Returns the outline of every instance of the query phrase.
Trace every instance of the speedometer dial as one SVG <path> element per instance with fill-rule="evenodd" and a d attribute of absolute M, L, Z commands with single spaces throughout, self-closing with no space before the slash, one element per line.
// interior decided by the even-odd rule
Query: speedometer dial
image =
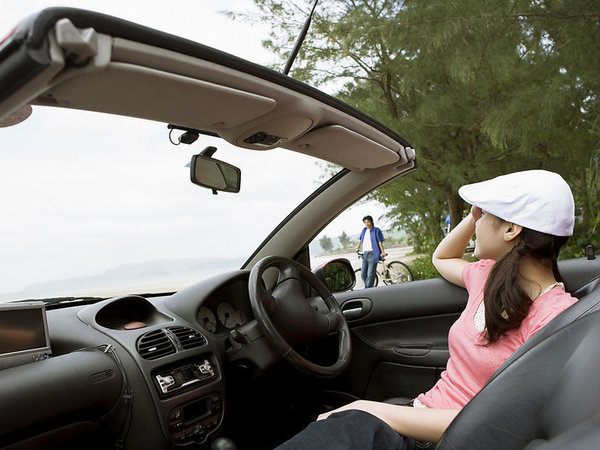
<path fill-rule="evenodd" d="M 217 330 L 217 320 L 213 312 L 207 307 L 204 306 L 200 308 L 198 315 L 198 320 L 201 326 L 207 331 L 214 334 Z"/>
<path fill-rule="evenodd" d="M 243 323 L 240 313 L 233 308 L 228 302 L 222 302 L 217 305 L 217 315 L 220 322 L 227 328 L 232 328 L 239 324 Z"/>

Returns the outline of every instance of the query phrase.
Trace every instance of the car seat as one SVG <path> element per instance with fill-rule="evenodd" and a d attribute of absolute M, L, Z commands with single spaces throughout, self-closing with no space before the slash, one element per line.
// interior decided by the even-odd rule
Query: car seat
<path fill-rule="evenodd" d="M 494 379 L 516 360 L 545 339 L 575 321 L 587 315 L 600 310 L 600 276 L 583 286 L 573 293 L 574 296 L 580 298 L 577 302 L 556 317 L 521 346 L 498 368 L 487 383 L 489 383 Z M 395 397 L 385 400 L 385 402 L 400 405 L 406 405 L 413 399 L 405 397 Z"/>
<path fill-rule="evenodd" d="M 600 436 L 600 345 L 600 311 L 588 311 L 583 316 L 571 317 L 567 314 L 559 316 L 548 325 L 548 330 L 541 334 L 542 330 L 524 345 L 524 349 L 507 360 L 484 387 L 463 409 L 447 429 L 436 448 L 440 450 L 479 449 L 516 449 L 597 448 Z M 597 305 L 600 294 L 596 291 L 583 298 L 574 312 L 583 313 L 584 306 Z"/>

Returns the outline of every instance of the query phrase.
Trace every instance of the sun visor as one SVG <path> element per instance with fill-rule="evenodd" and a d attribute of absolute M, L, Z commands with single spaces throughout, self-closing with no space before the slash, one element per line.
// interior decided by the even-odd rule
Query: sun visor
<path fill-rule="evenodd" d="M 306 134 L 285 148 L 326 160 L 350 169 L 361 170 L 376 168 L 391 164 L 398 163 L 401 159 L 399 153 L 366 137 L 339 125 L 331 125 L 317 129 Z M 338 151 L 343 148 L 343 152 Z"/>
<path fill-rule="evenodd" d="M 38 103 L 51 106 L 67 106 L 73 108 L 99 111 L 160 121 L 218 132 L 220 128 L 227 128 L 237 126 L 262 115 L 274 109 L 277 102 L 271 98 L 208 82 L 158 70 L 122 63 L 112 62 L 103 71 L 70 78 L 54 87 L 38 98 Z"/>

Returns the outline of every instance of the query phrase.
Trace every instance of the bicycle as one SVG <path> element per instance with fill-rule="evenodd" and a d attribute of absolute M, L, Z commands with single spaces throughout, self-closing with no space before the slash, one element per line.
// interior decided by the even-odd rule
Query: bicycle
<path fill-rule="evenodd" d="M 413 279 L 413 274 L 408 265 L 400 261 L 396 260 L 392 261 L 387 264 L 384 263 L 385 258 L 378 260 L 373 287 L 377 286 L 379 282 L 379 278 L 381 278 L 384 284 L 387 285 L 397 284 L 412 281 Z M 356 284 L 354 289 L 362 289 L 365 287 L 361 275 L 361 268 L 355 270 L 356 278 Z M 359 261 L 363 256 L 363 254 L 357 251 Z"/>

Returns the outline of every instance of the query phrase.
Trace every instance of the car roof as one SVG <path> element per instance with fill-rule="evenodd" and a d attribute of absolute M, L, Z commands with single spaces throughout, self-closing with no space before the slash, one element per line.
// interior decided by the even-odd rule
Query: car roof
<path fill-rule="evenodd" d="M 27 105 L 55 106 L 116 114 L 152 120 L 217 136 L 239 147 L 255 150 L 269 150 L 279 147 L 313 156 L 357 172 L 389 166 L 397 167 L 397 173 L 414 167 L 415 154 L 409 143 L 394 131 L 347 104 L 308 85 L 276 71 L 194 42 L 104 14 L 72 8 L 48 8 L 21 22 L 0 45 L 0 119 L 5 119 Z"/>

